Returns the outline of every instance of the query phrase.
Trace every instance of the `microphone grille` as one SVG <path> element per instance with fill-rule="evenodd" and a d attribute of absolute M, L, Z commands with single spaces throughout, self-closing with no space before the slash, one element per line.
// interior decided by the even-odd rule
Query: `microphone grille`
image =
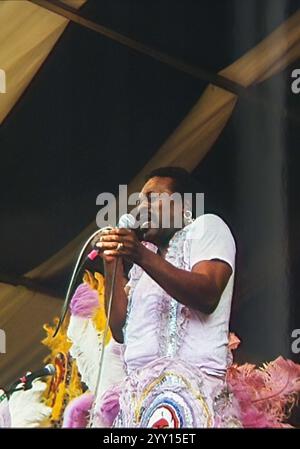
<path fill-rule="evenodd" d="M 135 227 L 135 223 L 136 221 L 133 215 L 129 214 L 124 214 L 120 217 L 118 225 L 119 228 L 125 228 L 130 229 Z"/>
<path fill-rule="evenodd" d="M 54 375 L 56 371 L 56 370 L 53 364 L 47 364 L 45 367 L 49 373 L 49 375 Z"/>

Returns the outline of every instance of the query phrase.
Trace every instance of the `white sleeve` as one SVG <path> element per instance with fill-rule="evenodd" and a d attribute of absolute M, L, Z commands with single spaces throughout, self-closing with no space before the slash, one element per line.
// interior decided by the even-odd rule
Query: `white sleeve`
<path fill-rule="evenodd" d="M 236 245 L 232 234 L 229 228 L 221 218 L 213 214 L 206 214 L 197 218 L 191 226 L 191 230 L 188 236 L 190 240 L 190 268 L 200 261 L 217 259 L 227 262 L 231 267 L 234 272 L 235 264 Z"/>

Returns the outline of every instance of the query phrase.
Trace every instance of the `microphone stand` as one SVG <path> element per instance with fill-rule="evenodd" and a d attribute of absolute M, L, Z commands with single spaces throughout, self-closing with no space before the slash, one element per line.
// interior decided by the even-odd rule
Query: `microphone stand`
<path fill-rule="evenodd" d="M 97 398 L 99 387 L 101 380 L 104 357 L 105 345 L 108 333 L 109 328 L 109 324 L 111 312 L 112 302 L 114 291 L 117 268 L 119 261 L 118 257 L 114 263 L 112 278 L 111 288 L 108 303 L 107 314 L 107 318 L 104 329 L 102 339 L 101 348 L 101 352 L 96 384 L 95 396 L 93 404 L 90 413 L 88 427 L 91 427 L 94 417 Z M 80 252 L 73 270 L 71 278 L 66 295 L 64 303 L 62 309 L 60 319 L 52 338 L 56 336 L 66 316 L 69 306 L 71 299 L 71 294 L 79 273 L 85 262 L 85 259 L 82 260 L 84 252 L 92 240 L 96 235 L 101 233 L 104 229 L 112 229 L 111 225 L 96 231 L 87 239 Z M 127 220 L 124 222 L 125 226 L 123 227 L 128 227 L 128 221 L 129 217 L 127 215 Z"/>
<path fill-rule="evenodd" d="M 114 262 L 110 292 L 109 295 L 107 310 L 107 314 L 105 326 L 102 336 L 101 351 L 98 371 L 96 381 L 96 386 L 94 396 L 94 400 L 90 412 L 89 419 L 88 428 L 91 428 L 94 420 L 96 407 L 97 403 L 97 398 L 100 387 L 103 368 L 105 345 L 109 329 L 109 324 L 112 306 L 112 302 L 114 293 L 115 284 L 117 269 L 119 261 L 118 257 Z"/>

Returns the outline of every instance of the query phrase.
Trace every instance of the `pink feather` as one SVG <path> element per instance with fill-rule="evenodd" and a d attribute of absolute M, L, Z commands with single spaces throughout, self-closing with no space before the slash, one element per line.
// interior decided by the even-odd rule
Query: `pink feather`
<path fill-rule="evenodd" d="M 99 305 L 99 300 L 97 291 L 93 289 L 86 283 L 81 283 L 77 288 L 72 298 L 70 305 L 71 314 L 77 316 L 85 318 L 91 318 Z"/>
<path fill-rule="evenodd" d="M 87 427 L 89 415 L 90 410 L 92 406 L 94 397 L 92 393 L 86 393 L 72 400 L 68 405 L 64 413 L 63 425 L 61 426 L 64 428 L 83 428 Z"/>
<path fill-rule="evenodd" d="M 290 410 L 295 403 L 300 390 L 300 365 L 280 357 L 261 368 L 256 368 L 255 365 L 247 364 L 239 366 L 233 365 L 228 369 L 227 380 L 229 385 L 239 402 L 241 410 L 241 416 L 244 427 L 287 427 L 288 425 L 284 423 L 288 416 Z"/>
<path fill-rule="evenodd" d="M 107 427 L 111 427 L 120 409 L 119 396 L 120 398 L 121 389 L 118 384 L 113 386 L 108 390 L 104 392 L 101 398 L 100 406 L 97 414 L 103 424 Z"/>

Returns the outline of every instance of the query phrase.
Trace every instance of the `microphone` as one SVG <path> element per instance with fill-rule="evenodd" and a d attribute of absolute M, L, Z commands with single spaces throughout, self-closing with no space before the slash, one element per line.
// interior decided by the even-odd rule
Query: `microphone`
<path fill-rule="evenodd" d="M 43 377 L 49 376 L 53 376 L 56 372 L 56 370 L 53 364 L 47 364 L 46 366 L 39 370 L 32 372 L 34 373 L 29 372 L 24 376 L 19 379 L 21 383 L 25 383 L 23 384 L 28 385 L 31 387 L 32 382 L 36 379 Z"/>
<path fill-rule="evenodd" d="M 32 388 L 32 382 L 36 379 L 43 377 L 49 376 L 53 376 L 56 372 L 55 366 L 52 364 L 47 364 L 46 366 L 41 369 L 38 370 L 33 372 L 29 372 L 20 378 L 11 385 L 6 392 L 7 397 L 10 397 L 13 392 L 23 390 L 27 390 L 31 388 Z M 23 383 L 23 386 L 18 386 Z"/>
<path fill-rule="evenodd" d="M 143 233 L 143 229 L 147 229 L 146 228 L 149 222 L 147 221 L 144 223 L 139 227 L 136 226 L 136 220 L 132 214 L 124 214 L 120 217 L 117 228 L 124 228 L 133 230 L 137 235 L 139 239 L 142 239 Z M 93 247 L 94 246 L 93 250 L 88 254 L 87 258 L 93 261 L 95 258 L 99 256 L 99 249 L 95 246 L 98 241 L 98 236 L 100 236 L 102 231 L 100 230 L 98 234 L 96 234 L 96 238 L 95 236 Z"/>

